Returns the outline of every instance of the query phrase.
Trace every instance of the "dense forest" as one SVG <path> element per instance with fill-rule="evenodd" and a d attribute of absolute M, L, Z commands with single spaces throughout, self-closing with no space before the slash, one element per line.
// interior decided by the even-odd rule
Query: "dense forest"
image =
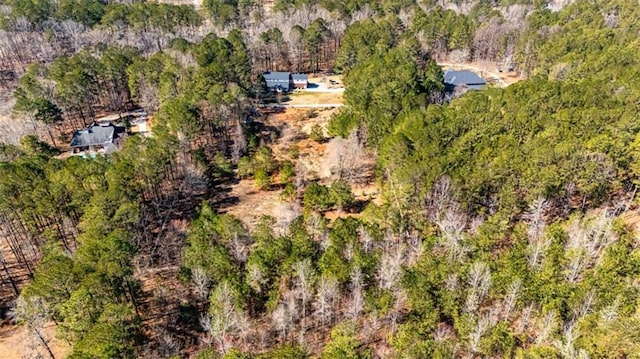
<path fill-rule="evenodd" d="M 27 333 L 30 357 L 59 357 L 44 329 L 54 323 L 57 337 L 70 346 L 69 358 L 634 358 L 640 354 L 640 249 L 637 195 L 640 173 L 640 4 L 629 0 L 528 1 L 337 0 L 203 0 L 198 7 L 133 0 L 0 0 L 0 101 L 11 108 L 11 124 L 21 130 L 0 135 L 0 316 L 3 325 L 21 326 Z M 326 147 L 329 177 L 302 170 L 297 149 L 280 154 L 272 145 L 281 133 L 268 122 L 274 95 L 268 92 L 260 73 L 272 70 L 340 75 L 344 83 L 344 106 L 334 113 L 325 129 L 314 127 L 307 140 Z M 142 108 L 153 117 L 153 137 L 127 135 L 117 152 L 93 158 L 66 155 L 71 134 L 105 115 Z M 445 89 L 441 62 L 465 63 L 484 61 L 515 69 L 524 80 L 513 84 L 451 94 Z M 251 179 L 260 193 L 278 192 L 289 210 L 248 225 L 244 219 L 226 213 L 228 185 Z M 353 191 L 365 185 L 377 188 L 376 198 L 359 198 Z"/>

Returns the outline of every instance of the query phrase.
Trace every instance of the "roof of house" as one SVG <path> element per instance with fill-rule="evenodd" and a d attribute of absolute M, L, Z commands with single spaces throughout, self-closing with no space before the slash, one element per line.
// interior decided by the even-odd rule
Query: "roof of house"
<path fill-rule="evenodd" d="M 97 125 L 93 125 L 88 128 L 82 130 L 78 130 L 74 132 L 71 142 L 71 147 L 85 147 L 99 145 L 104 145 L 113 142 L 115 135 L 122 131 L 117 131 L 117 129 L 113 124 L 103 126 Z"/>
<path fill-rule="evenodd" d="M 271 82 L 288 83 L 292 74 L 289 72 L 266 72 L 262 74 L 267 82 L 267 83 Z"/>
<path fill-rule="evenodd" d="M 289 90 L 290 86 L 291 74 L 290 72 L 263 72 L 263 76 L 266 82 L 267 87 L 270 89 L 276 89 Z"/>
<path fill-rule="evenodd" d="M 307 82 L 308 80 L 308 75 L 306 74 L 298 73 L 294 73 L 296 74 L 292 74 L 293 81 L 296 82 Z"/>
<path fill-rule="evenodd" d="M 475 73 L 471 71 L 463 70 L 449 70 L 444 73 L 444 83 L 453 86 L 465 85 L 470 88 L 479 89 L 486 85 L 486 81 Z"/>

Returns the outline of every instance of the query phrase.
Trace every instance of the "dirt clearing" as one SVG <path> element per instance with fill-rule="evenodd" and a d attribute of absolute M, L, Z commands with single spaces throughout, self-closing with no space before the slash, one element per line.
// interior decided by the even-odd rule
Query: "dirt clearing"
<path fill-rule="evenodd" d="M 326 143 L 313 140 L 309 136 L 313 129 L 318 127 L 326 133 L 326 127 L 333 115 L 337 113 L 339 109 L 311 109 L 287 108 L 282 112 L 268 114 L 263 120 L 266 126 L 277 128 L 280 134 L 278 138 L 270 145 L 274 158 L 279 161 L 291 161 L 296 169 L 306 181 L 319 180 L 322 184 L 329 185 L 332 180 L 322 177 L 321 171 L 325 157 Z M 221 211 L 235 216 L 243 221 L 250 229 L 254 228 L 264 214 L 276 219 L 276 228 L 284 230 L 289 222 L 301 213 L 300 204 L 295 202 L 290 202 L 282 197 L 284 183 L 280 183 L 277 173 L 271 179 L 273 185 L 271 190 L 258 190 L 253 179 L 242 180 L 231 185 L 226 195 Z M 362 185 L 353 185 L 352 190 L 358 201 L 365 203 L 378 197 L 379 190 L 376 184 L 370 183 Z M 325 214 L 330 221 L 339 217 L 358 216 L 358 214 L 343 212 L 332 211 Z"/>
<path fill-rule="evenodd" d="M 281 197 L 282 190 L 277 188 L 270 190 L 257 190 L 254 179 L 245 179 L 231 186 L 231 190 L 227 195 L 230 200 L 230 205 L 221 209 L 221 211 L 235 216 L 243 221 L 248 228 L 254 229 L 263 215 L 268 215 L 277 218 L 279 214 L 278 210 L 282 204 Z"/>
<path fill-rule="evenodd" d="M 331 116 L 338 110 L 334 109 L 307 109 L 289 108 L 282 112 L 269 114 L 263 119 L 265 125 L 277 128 L 280 133 L 279 138 L 270 145 L 274 158 L 278 161 L 292 161 L 295 167 L 302 170 L 307 181 L 317 179 L 321 161 L 325 145 L 306 138 L 314 125 L 326 126 Z M 254 179 L 245 179 L 231 185 L 225 195 L 225 199 L 219 211 L 231 214 L 242 220 L 248 228 L 254 229 L 264 215 L 270 216 L 276 219 L 278 225 L 283 225 L 299 213 L 299 208 L 282 198 L 282 186 L 277 173 L 271 178 L 272 188 L 268 190 L 261 190 L 257 188 Z"/>
<path fill-rule="evenodd" d="M 319 76 L 316 76 L 312 74 L 307 81 L 311 84 L 316 84 L 320 85 L 325 84 L 329 89 L 336 88 L 344 88 L 342 75 Z"/>
<path fill-rule="evenodd" d="M 271 147 L 275 156 L 279 160 L 290 160 L 304 172 L 304 177 L 306 181 L 319 179 L 321 164 L 323 158 L 326 145 L 308 138 L 313 128 L 317 126 L 327 134 L 326 128 L 332 116 L 340 110 L 334 109 L 288 109 L 284 112 L 270 116 L 267 124 L 280 128 L 282 135 Z"/>
<path fill-rule="evenodd" d="M 11 326 L 0 327 L 0 357 L 3 359 L 12 359 L 33 358 L 38 357 L 28 343 L 32 342 L 25 327 Z M 52 322 L 45 325 L 43 332 L 44 336 L 48 342 L 48 344 L 56 358 L 63 358 L 70 353 L 70 347 L 66 342 L 55 337 L 56 326 Z M 44 348 L 39 347 L 38 351 L 42 357 L 47 358 L 48 354 Z"/>

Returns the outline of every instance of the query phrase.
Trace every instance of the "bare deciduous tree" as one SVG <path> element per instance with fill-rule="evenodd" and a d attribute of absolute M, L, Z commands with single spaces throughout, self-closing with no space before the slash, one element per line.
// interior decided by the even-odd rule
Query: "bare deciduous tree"
<path fill-rule="evenodd" d="M 140 106 L 151 113 L 155 113 L 159 108 L 160 100 L 157 89 L 154 85 L 150 84 L 145 80 L 141 80 L 138 88 L 137 95 L 137 101 Z"/>
<path fill-rule="evenodd" d="M 402 311 L 407 305 L 407 297 L 405 291 L 401 289 L 399 289 L 394 292 L 395 298 L 394 304 L 388 316 L 391 324 L 391 335 L 395 334 L 397 326 L 398 321 L 400 317 Z"/>
<path fill-rule="evenodd" d="M 520 33 L 526 22 L 524 18 L 529 10 L 528 6 L 515 5 L 502 8 L 502 16 L 494 16 L 481 24 L 475 31 L 472 47 L 475 61 L 492 61 L 501 60 L 501 62 L 509 68 L 513 63 L 513 58 L 518 38 L 517 34 Z"/>
<path fill-rule="evenodd" d="M 619 315 L 620 300 L 619 296 L 611 305 L 604 307 L 601 311 L 601 315 L 602 319 L 605 324 L 608 324 L 612 322 L 617 319 Z"/>
<path fill-rule="evenodd" d="M 240 233 L 234 232 L 228 245 L 230 253 L 236 262 L 245 263 L 247 260 L 249 252 L 249 247 L 253 242 L 253 238 L 249 236 L 244 235 Z"/>
<path fill-rule="evenodd" d="M 267 283 L 268 279 L 265 274 L 262 270 L 259 265 L 253 263 L 248 265 L 247 272 L 247 280 L 252 289 L 259 293 L 263 291 L 262 287 Z"/>
<path fill-rule="evenodd" d="M 561 339 L 556 340 L 552 343 L 559 351 L 563 358 L 576 359 L 586 359 L 589 357 L 584 349 L 577 349 L 574 344 L 580 335 L 576 327 L 576 323 L 572 321 L 563 327 Z"/>
<path fill-rule="evenodd" d="M 485 333 L 490 327 L 490 321 L 487 315 L 482 315 L 478 320 L 470 336 L 469 341 L 470 350 L 474 353 L 479 352 L 480 341 L 482 337 Z"/>
<path fill-rule="evenodd" d="M 205 270 L 201 267 L 197 267 L 192 270 L 192 281 L 193 281 L 196 293 L 202 300 L 208 298 L 210 286 L 210 279 Z"/>
<path fill-rule="evenodd" d="M 450 52 L 448 56 L 454 63 L 455 64 L 468 62 L 470 55 L 469 49 L 464 48 L 466 49 L 457 49 Z"/>
<path fill-rule="evenodd" d="M 543 217 L 548 207 L 548 202 L 541 197 L 532 203 L 529 210 L 525 215 L 528 225 L 527 231 L 529 242 L 529 256 L 528 263 L 533 268 L 537 268 L 541 265 L 543 256 L 550 243 L 550 238 L 545 237 L 545 233 L 546 224 Z"/>
<path fill-rule="evenodd" d="M 450 291 L 454 291 L 458 290 L 459 286 L 458 274 L 456 273 L 450 273 L 445 280 L 445 288 Z"/>
<path fill-rule="evenodd" d="M 351 305 L 349 314 L 352 319 L 357 319 L 359 315 L 362 311 L 364 306 L 364 290 L 363 275 L 360 267 L 357 264 L 353 269 L 350 276 Z"/>
<path fill-rule="evenodd" d="M 371 253 L 373 250 L 375 245 L 374 240 L 374 239 L 364 226 L 362 226 L 359 230 L 359 237 L 360 241 L 362 244 L 363 251 L 366 253 Z"/>
<path fill-rule="evenodd" d="M 296 189 L 296 191 L 298 195 L 302 195 L 303 192 L 307 183 L 306 173 L 306 169 L 304 163 L 303 165 L 303 161 L 298 161 L 295 166 L 295 177 L 293 181 L 293 183 Z"/>
<path fill-rule="evenodd" d="M 343 179 L 353 183 L 358 183 L 362 180 L 366 179 L 366 171 L 364 169 L 365 159 L 364 140 L 359 134 L 357 130 L 353 130 L 347 139 L 337 137 L 333 138 L 326 146 L 324 159 L 321 165 L 321 175 L 326 178 Z"/>
<path fill-rule="evenodd" d="M 530 319 L 534 309 L 534 304 L 530 304 L 528 305 L 522 309 L 519 320 L 518 325 L 516 328 L 516 333 L 523 333 L 526 329 L 529 324 Z"/>
<path fill-rule="evenodd" d="M 293 291 L 289 291 L 284 294 L 282 299 L 272 314 L 272 320 L 274 324 L 274 328 L 280 332 L 283 340 L 286 340 L 288 331 L 293 330 L 293 325 L 297 317 L 298 312 L 297 299 L 295 294 Z"/>
<path fill-rule="evenodd" d="M 236 296 L 232 287 L 226 282 L 221 282 L 212 293 L 210 299 L 210 307 L 208 315 L 201 320 L 201 324 L 206 331 L 219 343 L 222 352 L 226 352 L 229 345 L 228 340 L 228 335 L 242 335 L 249 327 L 249 319 L 242 309 L 237 306 Z"/>
<path fill-rule="evenodd" d="M 616 11 L 614 10 L 604 15 L 606 27 L 607 26 L 611 28 L 616 28 L 618 24 L 618 15 Z"/>
<path fill-rule="evenodd" d="M 573 312 L 575 320 L 578 320 L 582 318 L 586 315 L 590 313 L 596 298 L 596 292 L 594 288 L 585 294 L 582 303 L 578 307 L 574 308 Z"/>
<path fill-rule="evenodd" d="M 314 315 L 320 320 L 323 325 L 332 318 L 333 313 L 334 315 L 335 302 L 339 293 L 338 283 L 335 279 L 325 276 L 321 276 L 318 284 L 315 303 L 315 310 Z"/>
<path fill-rule="evenodd" d="M 372 10 L 368 4 L 364 6 L 357 10 L 353 12 L 352 16 L 351 14 L 350 24 L 372 18 L 374 14 L 373 10 Z"/>
<path fill-rule="evenodd" d="M 200 193 L 206 190 L 208 185 L 208 181 L 204 172 L 202 168 L 197 165 L 192 161 L 187 159 L 182 156 L 178 156 L 177 163 L 183 165 L 183 183 L 180 189 L 187 193 Z"/>
<path fill-rule="evenodd" d="M 292 222 L 302 214 L 302 208 L 299 203 L 295 202 L 291 203 L 287 202 L 278 204 L 276 212 L 277 213 L 276 220 L 275 228 L 277 234 L 285 234 L 289 228 Z"/>
<path fill-rule="evenodd" d="M 438 227 L 443 238 L 442 245 L 452 261 L 460 261 L 466 251 L 466 249 L 463 243 L 464 239 L 464 230 L 466 226 L 466 216 L 462 213 L 457 205 L 450 205 L 445 211 L 435 222 Z"/>
<path fill-rule="evenodd" d="M 313 294 L 315 279 L 315 272 L 310 259 L 308 258 L 294 264 L 293 268 L 296 280 L 295 282 L 296 290 L 300 296 L 302 308 L 302 318 L 306 318 L 306 311 L 309 301 Z"/>
<path fill-rule="evenodd" d="M 605 208 L 595 220 L 575 220 L 570 226 L 567 231 L 569 236 L 565 247 L 568 263 L 565 268 L 566 272 L 566 279 L 573 283 L 579 280 L 582 272 L 585 268 L 590 267 L 597 266 L 601 260 L 605 251 L 617 238 L 615 234 L 611 229 L 613 221 L 613 212 Z"/>
<path fill-rule="evenodd" d="M 490 270 L 487 264 L 483 262 L 474 262 L 471 267 L 467 282 L 469 286 L 469 290 L 467 295 L 467 299 L 465 303 L 465 311 L 472 313 L 476 311 L 481 303 L 487 295 L 491 286 L 491 275 Z"/>
<path fill-rule="evenodd" d="M 521 292 L 522 283 L 520 279 L 516 279 L 509 285 L 506 297 L 505 297 L 503 302 L 504 304 L 503 316 L 504 320 L 508 320 L 511 314 L 514 309 Z"/>
<path fill-rule="evenodd" d="M 275 329 L 280 332 L 280 335 L 283 340 L 286 339 L 286 334 L 290 324 L 288 320 L 287 308 L 284 304 L 280 303 L 272 313 L 272 318 L 273 324 Z"/>
<path fill-rule="evenodd" d="M 163 357 L 167 358 L 176 356 L 179 352 L 182 346 L 180 342 L 176 336 L 169 332 L 166 328 L 161 330 L 157 336 L 158 348 L 159 354 Z"/>
<path fill-rule="evenodd" d="M 402 266 L 404 262 L 406 252 L 405 247 L 402 243 L 392 246 L 382 253 L 378 266 L 377 277 L 380 288 L 387 290 L 393 290 L 397 288 L 402 270 Z"/>
<path fill-rule="evenodd" d="M 323 217 L 319 214 L 315 213 L 311 213 L 306 220 L 306 228 L 309 233 L 313 238 L 315 240 L 319 240 L 326 231 L 326 224 Z"/>
<path fill-rule="evenodd" d="M 552 333 L 556 330 L 558 323 L 557 314 L 553 311 L 549 311 L 540 321 L 538 325 L 538 330 L 536 331 L 537 335 L 535 340 L 536 344 L 542 344 L 547 343 Z"/>
<path fill-rule="evenodd" d="M 246 152 L 248 143 L 246 137 L 243 126 L 242 127 L 241 121 L 237 120 L 235 128 L 232 138 L 233 142 L 232 149 L 232 161 L 237 164 L 240 159 Z"/>

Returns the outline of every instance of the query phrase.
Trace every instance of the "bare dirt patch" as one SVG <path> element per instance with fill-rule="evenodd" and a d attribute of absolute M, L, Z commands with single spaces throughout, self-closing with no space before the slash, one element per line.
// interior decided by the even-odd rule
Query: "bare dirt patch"
<path fill-rule="evenodd" d="M 29 347 L 29 335 L 25 327 L 14 326 L 5 326 L 0 328 L 0 356 L 4 359 L 19 359 L 36 357 L 33 352 Z M 65 358 L 69 353 L 71 348 L 66 342 L 55 337 L 56 326 L 52 322 L 45 325 L 43 332 L 44 336 L 48 341 L 50 347 L 56 358 Z M 40 357 L 49 357 L 44 348 L 39 348 Z"/>
<path fill-rule="evenodd" d="M 324 150 L 324 145 L 306 138 L 314 124 L 326 125 L 330 117 L 337 110 L 313 110 L 294 108 L 289 108 L 282 112 L 267 114 L 263 120 L 266 126 L 276 128 L 280 134 L 279 138 L 270 145 L 273 155 L 277 161 L 292 161 L 296 166 L 300 161 L 307 179 L 313 179 L 317 174 L 319 166 L 319 159 Z M 271 216 L 279 221 L 286 219 L 294 208 L 282 198 L 282 186 L 276 173 L 272 178 L 273 188 L 269 190 L 261 190 L 257 188 L 253 179 L 245 179 L 230 185 L 229 190 L 220 209 L 221 212 L 231 214 L 242 220 L 250 229 L 254 229 L 264 215 Z"/>
<path fill-rule="evenodd" d="M 326 128 L 332 116 L 337 113 L 339 109 L 310 109 L 288 108 L 281 112 L 267 114 L 263 120 L 266 126 L 276 128 L 280 135 L 270 146 L 275 159 L 279 161 L 291 161 L 296 169 L 306 181 L 320 180 L 323 184 L 329 185 L 332 180 L 322 177 L 321 170 L 326 148 L 326 143 L 313 140 L 309 136 L 314 128 L 319 127 L 327 134 Z M 272 180 L 274 190 L 259 190 L 252 179 L 242 180 L 230 186 L 229 191 L 225 196 L 225 202 L 222 206 L 221 212 L 232 214 L 242 220 L 249 228 L 253 229 L 263 215 L 271 216 L 284 225 L 291 216 L 300 211 L 295 203 L 287 202 L 282 196 L 282 186 L 277 175 L 273 175 Z M 378 186 L 374 183 L 352 185 L 352 190 L 358 202 L 367 203 L 376 199 L 379 191 Z M 354 216 L 359 215 L 342 211 L 332 211 L 325 214 L 331 220 L 341 217 Z"/>
<path fill-rule="evenodd" d="M 245 179 L 232 186 L 228 196 L 233 199 L 234 204 L 222 209 L 221 212 L 225 212 L 231 214 L 240 219 L 251 229 L 254 229 L 263 215 L 268 215 L 276 218 L 278 215 L 277 211 L 280 207 L 282 190 L 278 189 L 272 190 L 260 190 L 256 188 L 254 179 Z"/>
<path fill-rule="evenodd" d="M 640 209 L 637 205 L 632 208 L 631 208 L 622 214 L 621 217 L 624 223 L 635 231 L 639 231 L 640 229 Z"/>
<path fill-rule="evenodd" d="M 336 109 L 314 109 L 310 110 L 300 109 L 288 109 L 284 112 L 269 117 L 269 124 L 282 129 L 283 136 L 278 141 L 271 146 L 274 154 L 278 160 L 290 160 L 304 171 L 304 180 L 314 180 L 319 179 L 321 164 L 326 145 L 315 141 L 308 137 L 314 127 L 319 126 L 327 135 L 327 126 L 332 116 L 339 111 Z"/>

